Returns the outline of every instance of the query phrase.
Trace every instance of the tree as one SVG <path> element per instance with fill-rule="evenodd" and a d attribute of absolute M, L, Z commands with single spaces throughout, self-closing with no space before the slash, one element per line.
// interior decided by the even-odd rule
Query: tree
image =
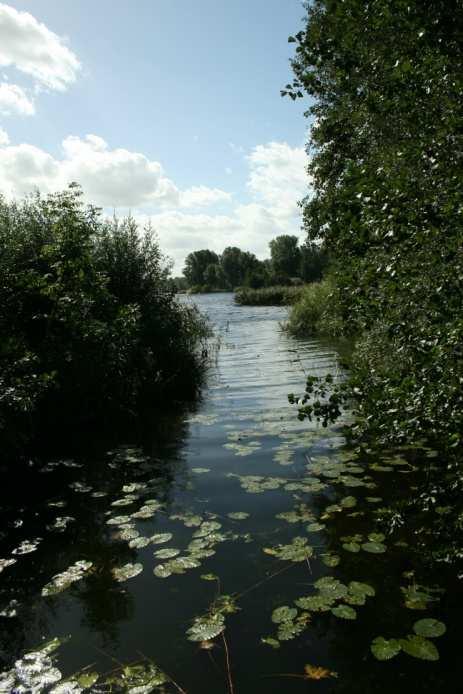
<path fill-rule="evenodd" d="M 246 273 L 258 267 L 259 262 L 254 254 L 248 252 L 244 252 L 240 249 L 236 247 L 227 247 L 223 252 L 220 261 L 226 281 L 231 289 L 242 285 L 245 279 Z"/>
<path fill-rule="evenodd" d="M 206 283 L 205 278 L 205 272 L 208 266 L 217 264 L 219 261 L 219 257 L 215 252 L 205 249 L 193 252 L 188 255 L 185 261 L 185 266 L 183 270 L 184 275 L 188 282 L 190 287 L 196 285 L 202 285 Z"/>
<path fill-rule="evenodd" d="M 272 269 L 275 274 L 283 275 L 288 278 L 299 276 L 300 258 L 300 252 L 298 246 L 298 237 L 289 235 L 281 235 L 270 241 L 270 245 Z"/>
<path fill-rule="evenodd" d="M 309 283 L 321 280 L 328 263 L 328 254 L 322 245 L 318 245 L 308 241 L 300 247 L 300 266 L 299 275 L 303 281 Z"/>
<path fill-rule="evenodd" d="M 224 274 L 220 263 L 215 263 L 207 266 L 207 267 L 204 273 L 204 283 L 208 286 L 213 289 L 222 289 L 226 288 L 226 282 Z"/>
<path fill-rule="evenodd" d="M 356 431 L 368 430 L 378 438 L 394 442 L 427 434 L 457 446 L 463 430 L 463 404 L 460 385 L 463 381 L 462 256 L 463 152 L 463 82 L 462 1 L 441 0 L 343 0 L 313 0 L 308 6 L 306 27 L 290 40 L 296 44 L 295 81 L 283 91 L 295 99 L 306 92 L 312 101 L 308 112 L 315 120 L 311 133 L 309 171 L 315 193 L 304 204 L 304 225 L 312 236 L 323 240 L 332 259 L 340 306 L 346 325 L 362 336 L 353 362 L 352 382 L 358 381 L 353 392 L 361 422 Z"/>

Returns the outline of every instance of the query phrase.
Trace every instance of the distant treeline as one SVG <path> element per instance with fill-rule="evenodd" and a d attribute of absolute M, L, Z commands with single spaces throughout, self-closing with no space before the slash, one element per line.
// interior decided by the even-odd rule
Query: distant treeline
<path fill-rule="evenodd" d="M 268 260 L 260 261 L 254 254 L 235 247 L 228 247 L 219 255 L 208 249 L 199 250 L 191 253 L 186 258 L 183 277 L 174 279 L 179 290 L 206 291 L 222 290 L 232 291 L 239 287 L 246 287 L 254 289 L 278 285 L 282 286 L 300 283 L 318 281 L 322 276 L 327 265 L 328 257 L 322 246 L 307 242 L 300 246 L 297 236 L 281 235 L 270 241 L 270 256 Z"/>

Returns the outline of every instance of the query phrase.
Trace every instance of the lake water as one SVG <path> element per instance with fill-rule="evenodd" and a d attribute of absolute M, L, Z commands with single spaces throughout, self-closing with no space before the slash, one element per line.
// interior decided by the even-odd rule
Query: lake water
<path fill-rule="evenodd" d="M 460 692 L 459 675 L 461 593 L 458 580 L 445 562 L 431 564 L 425 517 L 418 516 L 412 526 L 401 523 L 400 505 L 409 488 L 423 483 L 423 472 L 415 470 L 416 451 L 358 456 L 346 447 L 340 431 L 297 420 L 297 410 L 288 404 L 288 392 L 302 393 L 306 374 L 341 374 L 336 347 L 320 340 L 296 341 L 280 330 L 287 311 L 279 307 L 235 307 L 232 294 L 204 295 L 194 299 L 213 323 L 218 341 L 203 398 L 194 411 L 175 416 L 155 415 L 148 435 L 122 441 L 115 430 L 110 451 L 98 439 L 75 455 L 50 459 L 40 473 L 31 462 L 31 480 L 25 490 L 3 489 L 0 546 L 0 636 L 0 691 L 83 691 L 74 682 L 60 688 L 59 682 L 87 667 L 101 676 L 87 691 L 182 691 L 192 694 L 304 692 Z M 151 685 L 142 683 L 141 670 L 122 668 L 137 663 L 154 663 L 174 681 L 157 690 L 155 670 L 151 669 Z M 23 661 L 12 672 L 13 663 L 48 640 L 58 637 L 61 642 L 52 655 Z M 436 454 L 422 450 L 428 475 Z M 376 637 L 385 637 L 389 644 L 377 643 L 378 660 L 370 649 Z M 125 580 L 119 569 L 135 574 Z"/>

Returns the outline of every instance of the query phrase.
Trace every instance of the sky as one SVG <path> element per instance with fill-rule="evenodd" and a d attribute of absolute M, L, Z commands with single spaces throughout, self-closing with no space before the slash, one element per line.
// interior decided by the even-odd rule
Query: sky
<path fill-rule="evenodd" d="M 294 47 L 286 38 L 302 29 L 305 12 L 300 0 L 12 0 L 0 4 L 0 190 L 7 198 L 20 197 L 36 189 L 44 193 L 59 191 L 75 180 L 82 186 L 86 200 L 102 207 L 105 214 L 132 214 L 142 226 L 150 222 L 157 232 L 162 250 L 175 262 L 174 273 L 180 275 L 186 254 L 206 247 L 219 253 L 227 246 L 236 245 L 265 259 L 270 239 L 287 232 L 303 237 L 298 201 L 309 192 L 305 145 L 309 123 L 304 116 L 308 101 L 281 98 L 280 91 L 292 78 L 290 63 Z"/>

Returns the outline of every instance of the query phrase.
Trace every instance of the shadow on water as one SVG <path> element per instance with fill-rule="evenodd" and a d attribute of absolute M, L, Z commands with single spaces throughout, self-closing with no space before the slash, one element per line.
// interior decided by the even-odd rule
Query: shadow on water
<path fill-rule="evenodd" d="M 401 497 L 425 484 L 432 457 L 415 466 L 414 452 L 385 452 L 382 459 L 347 449 L 337 429 L 323 429 L 297 421 L 286 394 L 303 390 L 306 373 L 342 375 L 337 351 L 329 342 L 292 340 L 279 329 L 286 310 L 272 307 L 237 307 L 229 294 L 195 298 L 214 324 L 221 345 L 211 370 L 207 392 L 195 411 L 163 416 L 156 414 L 134 433 L 117 426 L 74 439 L 72 454 L 50 457 L 41 471 L 34 466 L 3 493 L 0 550 L 0 658 L 6 671 L 25 651 L 36 648 L 45 639 L 70 636 L 53 657 L 64 677 L 89 665 L 101 674 L 146 656 L 181 683 L 164 690 L 217 694 L 231 692 L 230 679 L 236 694 L 319 691 L 352 694 L 364 692 L 456 691 L 460 603 L 458 581 L 444 562 L 437 569 L 428 561 L 433 541 L 426 534 L 426 519 L 418 516 L 413 524 L 401 524 Z M 401 652 L 389 661 L 377 661 L 370 650 L 374 637 L 401 639 L 411 634 L 418 619 L 432 617 L 447 625 L 446 634 L 412 643 L 422 656 Z M 91 564 L 59 593 L 52 578 L 65 573 L 79 561 Z M 120 681 L 111 691 L 128 691 Z M 119 582 L 121 567 L 129 571 Z M 434 641 L 441 659 L 435 660 Z M 304 668 L 311 664 L 310 680 Z"/>

